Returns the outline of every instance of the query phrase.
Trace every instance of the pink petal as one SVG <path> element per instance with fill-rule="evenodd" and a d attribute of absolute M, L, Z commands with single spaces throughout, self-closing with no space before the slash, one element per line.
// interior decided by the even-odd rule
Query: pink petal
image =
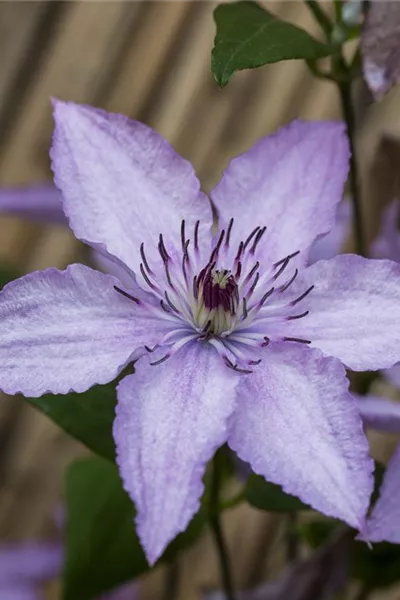
<path fill-rule="evenodd" d="M 59 224 L 68 224 L 62 208 L 59 191 L 52 185 L 35 185 L 27 187 L 0 189 L 0 213 L 10 214 L 29 219 Z"/>
<path fill-rule="evenodd" d="M 83 392 L 96 383 L 103 384 L 111 381 L 130 360 L 135 350 L 146 344 L 155 344 L 162 335 L 158 322 L 147 317 L 139 305 L 121 295 L 114 289 L 114 285 L 120 285 L 117 279 L 100 273 L 82 265 L 72 265 L 62 272 L 55 269 L 32 273 L 7 285 L 0 294 L 0 388 L 11 395 L 20 392 L 28 396 L 40 396 L 48 391 L 65 394 L 71 390 Z"/>
<path fill-rule="evenodd" d="M 390 2 L 381 1 L 369 3 L 361 38 L 364 77 L 376 100 L 380 100 L 393 85 L 400 82 L 400 6 L 398 2 Z"/>
<path fill-rule="evenodd" d="M 390 367 L 400 361 L 400 264 L 386 260 L 369 260 L 356 255 L 340 255 L 328 261 L 320 261 L 308 267 L 296 281 L 292 288 L 295 295 L 297 291 L 306 289 L 311 285 L 315 286 L 311 293 L 301 303 L 302 310 L 310 310 L 307 317 L 290 322 L 290 335 L 307 339 L 312 341 L 312 346 L 320 348 L 324 354 L 336 357 L 353 370 L 373 370 Z"/>
<path fill-rule="evenodd" d="M 380 491 L 380 496 L 374 507 L 367 524 L 367 536 L 370 542 L 375 542 L 386 541 L 397 544 L 400 543 L 400 444 L 396 450 L 387 468 Z"/>
<path fill-rule="evenodd" d="M 137 364 L 135 375 L 126 377 L 118 386 L 118 404 L 114 432 L 118 455 L 118 463 L 125 488 L 136 504 L 138 533 L 150 564 L 154 564 L 170 541 L 180 532 L 184 530 L 199 507 L 199 501 L 203 491 L 202 479 L 206 464 L 216 450 L 227 438 L 227 421 L 235 406 L 235 388 L 239 377 L 225 366 L 213 348 L 205 342 L 191 342 L 159 366 L 150 366 L 144 359 Z"/>
<path fill-rule="evenodd" d="M 177 154 L 169 143 L 147 126 L 123 116 L 72 103 L 54 101 L 55 132 L 51 154 L 56 186 L 61 190 L 64 209 L 76 236 L 86 242 L 104 243 L 108 251 L 137 272 L 141 263 L 140 246 L 144 241 L 147 258 L 154 256 L 160 261 L 157 247 L 160 233 L 164 233 L 167 247 L 180 247 L 180 231 L 182 218 L 186 220 L 186 234 L 192 238 L 195 221 L 201 220 L 200 235 L 209 235 L 212 219 L 210 203 L 200 191 L 200 186 L 191 165 Z"/>
<path fill-rule="evenodd" d="M 384 431 L 395 433 L 400 433 L 400 402 L 396 402 L 383 397 L 379 397 L 370 395 L 364 396 L 358 396 L 353 394 L 356 400 L 360 413 L 365 425 L 374 429 Z"/>
<path fill-rule="evenodd" d="M 311 245 L 318 236 L 326 233 L 334 226 L 336 209 L 341 198 L 348 171 L 349 151 L 344 125 L 338 122 L 311 122 L 295 121 L 274 134 L 263 138 L 244 154 L 232 160 L 220 182 L 212 193 L 212 197 L 220 213 L 223 226 L 232 216 L 236 220 L 231 234 L 237 242 L 246 238 L 256 226 L 267 226 L 262 251 L 268 265 L 296 251 L 303 251 L 303 262 L 307 261 L 307 254 Z"/>
<path fill-rule="evenodd" d="M 237 391 L 239 400 L 236 409 L 228 442 L 243 460 L 249 462 L 253 470 L 326 515 L 340 519 L 354 527 L 362 529 L 373 486 L 372 472 L 373 464 L 368 454 L 368 443 L 365 437 L 357 406 L 348 391 L 348 382 L 344 368 L 338 361 L 322 357 L 320 352 L 285 344 L 271 344 L 265 355 L 265 362 L 255 369 L 251 376 L 241 378 Z"/>

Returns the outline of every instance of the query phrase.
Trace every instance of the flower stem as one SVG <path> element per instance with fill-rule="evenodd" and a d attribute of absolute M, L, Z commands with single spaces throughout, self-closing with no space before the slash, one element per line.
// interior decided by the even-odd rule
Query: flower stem
<path fill-rule="evenodd" d="M 350 168 L 349 179 L 350 193 L 353 205 L 353 222 L 356 247 L 358 254 L 366 257 L 366 249 L 364 237 L 361 209 L 359 181 L 358 174 L 358 169 L 354 139 L 355 131 L 355 123 L 354 110 L 351 95 L 351 78 L 350 80 L 338 82 L 343 114 L 346 124 L 350 147 L 351 156 L 350 157 Z"/>
<path fill-rule="evenodd" d="M 209 519 L 211 528 L 214 538 L 219 558 L 222 583 L 226 600 L 235 600 L 235 597 L 229 558 L 226 544 L 221 526 L 219 498 L 221 470 L 220 467 L 219 452 L 217 452 L 214 458 L 213 463 L 209 505 Z"/>
<path fill-rule="evenodd" d="M 305 3 L 313 15 L 316 20 L 319 24 L 328 38 L 332 28 L 332 22 L 330 18 L 320 6 L 318 2 L 314 0 L 306 0 Z"/>

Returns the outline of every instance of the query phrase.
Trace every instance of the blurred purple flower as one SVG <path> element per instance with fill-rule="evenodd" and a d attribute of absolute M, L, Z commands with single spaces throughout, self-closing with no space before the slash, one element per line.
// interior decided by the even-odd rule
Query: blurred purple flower
<path fill-rule="evenodd" d="M 304 559 L 298 560 L 289 565 L 278 579 L 260 585 L 250 590 L 241 591 L 236 594 L 237 600 L 333 600 L 342 591 L 348 582 L 352 540 L 348 530 L 335 533 L 335 537 L 322 546 L 310 556 Z M 225 595 L 221 590 L 204 594 L 204 600 L 225 600 Z"/>
<path fill-rule="evenodd" d="M 67 220 L 63 211 L 59 192 L 53 185 L 47 184 L 41 184 L 24 187 L 8 188 L 0 189 L 0 212 L 39 221 L 67 225 Z"/>
<path fill-rule="evenodd" d="M 42 587 L 46 582 L 56 579 L 61 575 L 63 562 L 63 549 L 60 542 L 16 542 L 0 546 L 0 599 L 5 600 L 43 600 Z M 138 587 L 136 583 L 128 583 L 100 597 L 99 600 L 134 600 L 138 593 Z"/>
<path fill-rule="evenodd" d="M 62 191 L 63 208 L 75 235 L 124 268 L 130 285 L 77 264 L 62 272 L 53 269 L 31 274 L 7 285 L 0 296 L 0 385 L 6 392 L 37 396 L 49 390 L 54 393 L 83 392 L 94 384 L 112 381 L 126 364 L 136 359 L 135 374 L 119 382 L 117 415 L 114 428 L 121 477 L 137 508 L 137 529 L 150 563 L 154 563 L 170 540 L 183 530 L 198 509 L 205 466 L 218 447 L 226 442 L 257 472 L 324 513 L 363 530 L 372 486 L 372 464 L 357 407 L 349 393 L 344 364 L 355 370 L 386 368 L 400 360 L 400 266 L 388 261 L 371 261 L 347 254 L 306 267 L 311 244 L 332 227 L 348 169 L 348 147 L 342 123 L 296 122 L 259 142 L 245 154 L 233 160 L 212 195 L 220 216 L 220 235 L 211 239 L 212 211 L 193 170 L 156 131 L 122 116 L 71 103 L 55 102 L 56 127 L 52 155 L 56 186 Z"/>
<path fill-rule="evenodd" d="M 367 522 L 367 537 L 372 542 L 388 541 L 394 543 L 400 543 L 400 443 L 388 465 L 380 491 L 380 495 Z M 374 429 L 394 433 L 400 433 L 400 403 L 383 398 L 371 396 L 357 398 L 360 411 L 366 425 Z"/>
<path fill-rule="evenodd" d="M 361 37 L 361 48 L 362 52 L 364 77 L 375 99 L 379 101 L 393 85 L 400 82 L 400 3 L 396 2 L 377 1 L 369 3 Z"/>
<path fill-rule="evenodd" d="M 0 597 L 6 600 L 42 600 L 40 588 L 44 581 L 56 578 L 61 571 L 63 556 L 61 545 L 57 543 L 24 542 L 26 543 L 10 543 L 0 547 Z"/>
<path fill-rule="evenodd" d="M 373 255 L 377 258 L 387 258 L 400 264 L 400 203 L 399 199 L 394 199 L 383 213 L 382 225 L 380 233 L 372 247 Z M 385 375 L 392 384 L 400 389 L 400 363 L 385 371 Z"/>

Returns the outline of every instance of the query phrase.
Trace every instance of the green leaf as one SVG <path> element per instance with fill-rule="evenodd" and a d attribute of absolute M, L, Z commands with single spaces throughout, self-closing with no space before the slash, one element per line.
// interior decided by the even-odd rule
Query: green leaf
<path fill-rule="evenodd" d="M 262 510 L 274 512 L 294 512 L 300 510 L 309 510 L 310 507 L 301 502 L 297 497 L 285 493 L 280 486 L 274 484 L 266 481 L 263 477 L 253 474 L 248 479 L 245 489 L 245 497 L 250 504 L 255 507 Z"/>
<path fill-rule="evenodd" d="M 363 582 L 370 589 L 386 587 L 400 581 L 400 546 L 387 543 L 374 544 L 372 550 L 364 542 L 356 542 L 353 555 L 352 568 L 352 575 Z"/>
<path fill-rule="evenodd" d="M 107 591 L 146 572 L 149 568 L 136 534 L 133 521 L 135 513 L 134 506 L 123 489 L 117 470 L 114 465 L 100 458 L 95 457 L 76 461 L 68 469 L 66 479 L 67 524 L 66 529 L 66 562 L 64 574 L 63 600 L 90 600 Z M 201 531 L 205 522 L 204 514 L 201 510 L 193 520 L 186 531 L 175 539 L 166 550 L 160 561 L 168 561 L 182 549 L 193 543 Z"/>
<path fill-rule="evenodd" d="M 115 382 L 104 386 L 97 386 L 82 394 L 72 393 L 65 395 L 47 395 L 37 398 L 25 398 L 28 402 L 50 418 L 65 431 L 83 443 L 94 452 L 107 459 L 113 461 L 115 457 L 115 448 L 112 433 L 112 428 L 115 414 L 116 396 Z"/>
<path fill-rule="evenodd" d="M 281 20 L 262 8 L 254 2 L 245 1 L 231 4 L 225 4 L 218 6 L 214 13 L 214 17 L 217 29 L 211 61 L 211 70 L 218 84 L 221 88 L 225 86 L 233 74 L 238 70 L 256 68 L 264 65 L 290 59 L 316 59 L 327 56 L 333 52 L 333 48 L 316 40 L 305 31 L 287 22 Z"/>

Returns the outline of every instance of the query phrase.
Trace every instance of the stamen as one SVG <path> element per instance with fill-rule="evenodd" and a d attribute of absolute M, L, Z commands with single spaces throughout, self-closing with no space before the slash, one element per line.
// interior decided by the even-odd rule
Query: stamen
<path fill-rule="evenodd" d="M 247 306 L 247 302 L 246 298 L 243 298 L 243 304 L 242 319 L 244 320 L 246 319 L 248 315 Z"/>
<path fill-rule="evenodd" d="M 263 236 L 266 230 L 266 226 L 263 227 L 263 228 L 258 231 L 258 232 L 251 248 L 250 251 L 251 254 L 254 254 L 257 246 L 259 242 Z"/>
<path fill-rule="evenodd" d="M 174 305 L 171 301 L 168 295 L 167 291 L 164 292 L 164 293 L 168 304 L 174 312 L 175 312 L 179 314 L 180 312 Z"/>
<path fill-rule="evenodd" d="M 313 290 L 315 286 L 313 285 L 312 285 L 300 296 L 298 298 L 291 302 L 291 305 L 293 306 L 295 305 L 302 300 Z"/>
<path fill-rule="evenodd" d="M 163 310 L 168 314 L 171 314 L 171 310 L 167 307 L 162 299 L 160 301 L 160 305 Z"/>
<path fill-rule="evenodd" d="M 185 244 L 186 240 L 185 233 L 185 220 L 183 219 L 181 223 L 181 239 L 182 249 L 184 253 L 185 251 Z"/>
<path fill-rule="evenodd" d="M 170 358 L 170 354 L 168 352 L 165 356 L 158 360 L 150 363 L 151 366 L 155 366 L 160 364 L 164 362 L 169 358 Z"/>
<path fill-rule="evenodd" d="M 227 366 L 236 372 L 243 374 L 251 374 L 252 372 L 251 370 L 243 369 L 244 368 L 239 368 L 237 364 L 232 363 L 226 356 L 225 358 L 225 362 Z"/>
<path fill-rule="evenodd" d="M 297 251 L 293 253 L 274 263 L 274 268 L 276 268 L 288 259 L 290 260 L 294 257 L 298 255 L 300 252 L 301 251 Z"/>
<path fill-rule="evenodd" d="M 256 287 L 260 277 L 258 272 L 257 271 L 256 276 L 250 289 L 247 295 L 247 297 L 250 297 L 253 293 Z"/>
<path fill-rule="evenodd" d="M 270 343 L 270 338 L 266 336 L 263 337 L 264 341 L 261 345 L 261 347 L 267 347 Z"/>
<path fill-rule="evenodd" d="M 145 348 L 147 352 L 152 353 L 156 350 L 157 346 L 154 346 L 154 348 L 150 348 L 149 346 L 145 345 L 144 348 Z"/>
<path fill-rule="evenodd" d="M 290 341 L 305 344 L 311 344 L 311 341 L 300 338 L 290 337 L 284 337 L 283 340 L 286 341 Z"/>
<path fill-rule="evenodd" d="M 193 281 L 193 296 L 196 301 L 198 300 L 198 287 L 197 278 L 198 277 L 194 276 Z"/>
<path fill-rule="evenodd" d="M 194 248 L 196 252 L 197 252 L 199 248 L 198 245 L 198 233 L 200 221 L 198 219 L 195 224 L 194 233 Z"/>
<path fill-rule="evenodd" d="M 222 230 L 219 238 L 218 241 L 211 254 L 209 262 L 211 263 L 211 262 L 215 261 L 215 260 L 217 256 L 221 245 L 225 235 L 225 230 Z"/>
<path fill-rule="evenodd" d="M 235 263 L 237 263 L 240 259 L 242 255 L 244 248 L 244 244 L 242 240 L 239 245 L 238 251 L 236 256 L 234 260 Z"/>
<path fill-rule="evenodd" d="M 118 287 L 114 285 L 114 289 L 123 296 L 131 300 L 137 304 L 140 304 L 140 300 L 126 292 Z"/>
<path fill-rule="evenodd" d="M 159 237 L 158 249 L 162 259 L 164 263 L 168 262 L 169 258 L 170 258 L 165 247 L 162 234 L 160 234 Z"/>
<path fill-rule="evenodd" d="M 261 264 L 257 261 L 247 276 L 245 280 L 245 284 L 246 283 L 250 280 L 257 270 Z"/>
<path fill-rule="evenodd" d="M 143 277 L 150 288 L 156 291 L 159 289 L 151 282 L 151 281 L 145 271 L 142 262 L 140 265 L 140 270 Z"/>
<path fill-rule="evenodd" d="M 235 276 L 234 276 L 236 280 L 240 278 L 241 273 L 242 269 L 242 263 L 239 261 L 237 265 L 237 267 L 236 271 Z"/>
<path fill-rule="evenodd" d="M 148 264 L 147 259 L 145 255 L 144 248 L 144 243 L 141 243 L 140 248 L 140 252 L 143 263 L 145 267 L 149 274 L 153 274 L 153 273 Z"/>
<path fill-rule="evenodd" d="M 261 363 L 262 361 L 262 359 L 258 359 L 260 360 L 251 360 L 247 363 L 250 365 L 257 365 Z"/>
<path fill-rule="evenodd" d="M 268 291 L 267 291 L 261 299 L 259 303 L 257 304 L 261 307 L 265 302 L 273 293 L 275 290 L 275 288 L 273 287 Z"/>
<path fill-rule="evenodd" d="M 296 269 L 293 276 L 291 278 L 287 283 L 280 287 L 279 287 L 277 291 L 282 292 L 286 291 L 292 284 L 295 280 L 298 274 L 298 270 L 296 267 Z"/>
<path fill-rule="evenodd" d="M 246 249 L 246 248 L 252 239 L 257 233 L 260 228 L 258 225 L 251 233 L 248 237 L 244 243 L 244 249 Z"/>
<path fill-rule="evenodd" d="M 308 315 L 309 314 L 309 310 L 306 311 L 300 314 L 296 315 L 292 315 L 288 317 L 288 320 L 294 320 L 302 318 Z"/>
<path fill-rule="evenodd" d="M 225 247 L 228 247 L 230 242 L 230 238 L 232 227 L 234 222 L 234 218 L 231 218 L 229 222 L 226 234 L 225 243 Z"/>

